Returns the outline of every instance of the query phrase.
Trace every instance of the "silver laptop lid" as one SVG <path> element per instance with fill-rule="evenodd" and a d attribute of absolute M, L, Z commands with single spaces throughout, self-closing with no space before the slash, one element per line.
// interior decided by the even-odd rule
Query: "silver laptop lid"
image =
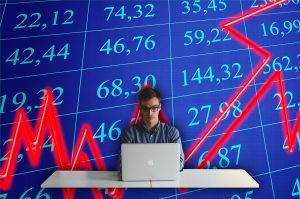
<path fill-rule="evenodd" d="M 160 180 L 176 180 L 179 178 L 180 162 L 180 143 L 146 143 L 144 144 L 122 144 L 121 147 L 122 174 L 122 181 L 137 181 Z"/>

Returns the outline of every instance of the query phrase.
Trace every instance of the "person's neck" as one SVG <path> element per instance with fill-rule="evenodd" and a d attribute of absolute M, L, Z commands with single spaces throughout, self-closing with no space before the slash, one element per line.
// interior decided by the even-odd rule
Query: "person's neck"
<path fill-rule="evenodd" d="M 148 123 L 144 121 L 144 123 L 148 131 L 152 132 L 158 123 L 160 121 L 159 120 L 152 122 Z"/>

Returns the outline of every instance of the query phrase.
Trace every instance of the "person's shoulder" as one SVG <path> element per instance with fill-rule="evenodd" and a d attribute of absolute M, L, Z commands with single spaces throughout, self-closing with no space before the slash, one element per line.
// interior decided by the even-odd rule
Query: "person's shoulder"
<path fill-rule="evenodd" d="M 136 131 L 135 128 L 136 128 L 135 125 L 129 125 L 125 127 L 122 133 L 122 143 L 132 143 L 134 138 L 133 138 Z"/>
<path fill-rule="evenodd" d="M 163 123 L 162 124 L 164 127 L 164 131 L 167 136 L 169 141 L 167 141 L 172 143 L 174 142 L 177 142 L 180 137 L 180 134 L 178 129 L 174 126 L 169 124 Z"/>
<path fill-rule="evenodd" d="M 169 132 L 178 132 L 178 129 L 174 126 L 170 124 L 162 122 L 161 123 L 162 127 Z"/>
<path fill-rule="evenodd" d="M 138 123 L 136 124 L 131 124 L 127 126 L 123 129 L 125 129 L 125 131 L 129 132 L 134 131 L 134 130 L 139 128 L 140 124 Z"/>
<path fill-rule="evenodd" d="M 124 131 L 128 131 L 126 132 L 131 131 L 135 128 L 136 128 L 135 125 L 127 125 L 124 129 Z"/>

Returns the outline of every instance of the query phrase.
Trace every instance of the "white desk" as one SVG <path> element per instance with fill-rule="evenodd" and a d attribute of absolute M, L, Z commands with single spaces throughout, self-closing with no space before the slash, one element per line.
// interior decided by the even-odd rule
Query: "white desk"
<path fill-rule="evenodd" d="M 259 188 L 259 184 L 244 170 L 238 169 L 186 169 L 180 172 L 180 177 L 178 181 L 151 181 L 151 183 L 148 181 L 126 182 L 120 180 L 119 171 L 56 171 L 40 186 L 43 188 L 181 188 L 179 187 L 186 188 Z"/>

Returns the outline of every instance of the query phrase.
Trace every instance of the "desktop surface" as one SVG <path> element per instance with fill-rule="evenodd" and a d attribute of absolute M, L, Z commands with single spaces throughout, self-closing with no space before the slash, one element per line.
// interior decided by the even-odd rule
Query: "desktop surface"
<path fill-rule="evenodd" d="M 43 188 L 179 188 L 183 187 L 188 188 L 259 188 L 259 184 L 244 170 L 240 169 L 184 169 L 180 174 L 179 180 L 173 181 L 137 181 L 127 182 L 121 180 L 119 171 L 56 171 L 40 186 Z"/>

